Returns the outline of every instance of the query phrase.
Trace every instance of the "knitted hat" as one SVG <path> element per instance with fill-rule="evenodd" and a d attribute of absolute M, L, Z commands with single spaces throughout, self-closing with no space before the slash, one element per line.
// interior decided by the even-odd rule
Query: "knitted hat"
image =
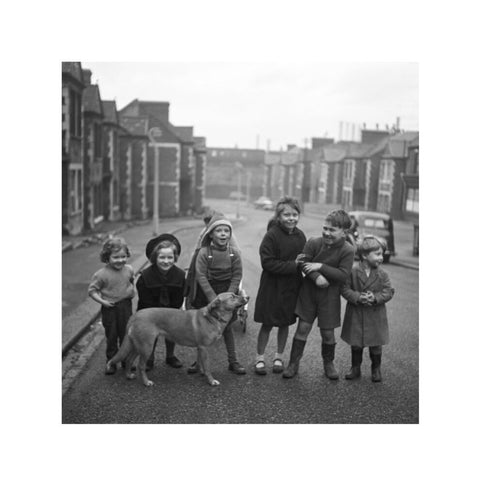
<path fill-rule="evenodd" d="M 176 246 L 178 255 L 179 256 L 181 252 L 181 246 L 177 238 L 171 234 L 168 233 L 164 233 L 152 239 L 147 243 L 145 251 L 149 260 L 152 253 L 161 242 L 166 241 L 170 241 Z"/>
<path fill-rule="evenodd" d="M 201 245 L 205 245 L 211 232 L 217 227 L 221 225 L 224 225 L 229 227 L 232 234 L 232 225 L 230 221 L 226 219 L 224 215 L 222 214 L 215 214 L 212 218 L 204 233 L 202 237 Z"/>

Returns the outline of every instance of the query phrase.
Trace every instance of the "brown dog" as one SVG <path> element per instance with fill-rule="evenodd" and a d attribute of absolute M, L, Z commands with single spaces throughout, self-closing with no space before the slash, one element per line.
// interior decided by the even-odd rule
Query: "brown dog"
<path fill-rule="evenodd" d="M 135 313 L 130 319 L 127 329 L 127 333 L 121 347 L 114 357 L 108 361 L 107 368 L 121 361 L 126 361 L 126 378 L 131 379 L 135 378 L 135 374 L 131 371 L 131 367 L 136 357 L 140 356 L 138 366 L 144 386 L 152 386 L 153 382 L 147 378 L 145 368 L 146 362 L 152 351 L 154 343 L 157 337 L 164 337 L 180 345 L 192 347 L 197 347 L 197 360 L 201 371 L 207 378 L 210 385 L 218 385 L 219 381 L 215 380 L 210 372 L 207 349 L 212 344 L 221 337 L 226 326 L 230 321 L 236 308 L 245 305 L 249 299 L 243 292 L 239 295 L 229 292 L 219 294 L 207 307 L 196 310 L 183 310 L 168 308 L 146 308 Z"/>

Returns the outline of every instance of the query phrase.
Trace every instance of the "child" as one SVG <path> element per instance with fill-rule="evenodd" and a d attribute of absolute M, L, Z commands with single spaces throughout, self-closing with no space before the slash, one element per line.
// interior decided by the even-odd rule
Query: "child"
<path fill-rule="evenodd" d="M 192 308 L 202 308 L 215 299 L 216 295 L 222 292 L 232 292 L 237 293 L 242 276 L 242 264 L 239 250 L 231 246 L 232 224 L 221 215 L 215 214 L 211 219 L 205 231 L 201 241 L 201 247 L 197 254 L 195 266 L 195 280 L 197 284 L 193 284 L 189 293 L 196 292 L 193 298 L 191 294 L 187 297 L 191 303 Z M 225 329 L 223 335 L 228 355 L 228 369 L 238 375 L 246 374 L 245 368 L 237 361 L 233 331 L 230 323 Z M 199 369 L 196 361 L 188 369 L 187 373 L 196 373 Z M 235 320 L 235 314 L 231 321 Z"/>
<path fill-rule="evenodd" d="M 152 265 L 143 270 L 136 284 L 137 290 L 139 296 L 137 310 L 154 307 L 161 308 L 181 308 L 183 304 L 183 297 L 185 281 L 185 272 L 175 265 L 181 252 L 181 246 L 177 238 L 171 234 L 163 234 L 150 240 L 146 246 L 146 255 Z M 174 355 L 175 343 L 165 338 L 166 352 L 166 364 L 176 368 L 181 368 L 183 363 Z M 152 370 L 154 364 L 155 340 L 154 348 L 146 364 L 146 371 Z"/>
<path fill-rule="evenodd" d="M 91 298 L 102 305 L 101 309 L 102 321 L 105 331 L 107 343 L 106 354 L 107 362 L 115 355 L 124 338 L 127 323 L 132 313 L 132 299 L 135 293 L 133 282 L 134 278 L 134 272 L 132 267 L 126 264 L 127 258 L 131 256 L 129 249 L 124 239 L 116 237 L 106 241 L 100 254 L 100 260 L 107 265 L 95 273 L 88 288 L 88 293 Z M 106 367 L 105 374 L 110 375 L 116 372 L 116 366 Z"/>
<path fill-rule="evenodd" d="M 292 344 L 289 367 L 283 372 L 283 377 L 292 379 L 298 372 L 299 364 L 306 342 L 314 321 L 317 317 L 322 339 L 322 353 L 325 375 L 330 379 L 335 380 L 339 377 L 333 363 L 335 354 L 335 338 L 334 329 L 340 325 L 341 302 L 340 297 L 340 289 L 347 279 L 351 271 L 354 259 L 354 247 L 346 241 L 346 232 L 352 224 L 348 215 L 344 210 L 334 210 L 327 215 L 323 228 L 322 237 L 312 238 L 306 243 L 303 253 L 297 260 L 299 265 L 308 277 L 303 279 L 294 313 L 300 318 Z"/>
<path fill-rule="evenodd" d="M 258 375 L 267 375 L 264 354 L 272 328 L 277 326 L 277 349 L 273 363 L 273 373 L 283 373 L 283 354 L 288 336 L 289 326 L 296 322 L 295 307 L 298 293 L 302 280 L 301 272 L 297 265 L 296 258 L 305 245 L 306 238 L 303 232 L 296 227 L 298 223 L 301 210 L 297 200 L 289 197 L 284 197 L 278 201 L 275 210 L 275 215 L 260 245 L 259 251 L 263 270 L 261 276 L 260 283 L 255 305 L 254 320 L 262 324 L 258 335 L 256 363 L 254 369 Z"/>
<path fill-rule="evenodd" d="M 344 376 L 349 380 L 360 378 L 361 373 L 360 369 L 362 361 L 363 347 L 368 346 L 371 360 L 371 377 L 373 382 L 380 382 L 382 378 L 380 368 L 381 364 L 382 346 L 388 343 L 388 327 L 385 303 L 393 297 L 394 290 L 391 286 L 388 275 L 380 266 L 383 261 L 383 248 L 376 236 L 365 236 L 358 247 L 361 262 L 353 267 L 352 273 L 341 289 L 341 294 L 348 301 L 341 334 L 341 338 L 351 346 L 352 364 L 350 372 Z"/>

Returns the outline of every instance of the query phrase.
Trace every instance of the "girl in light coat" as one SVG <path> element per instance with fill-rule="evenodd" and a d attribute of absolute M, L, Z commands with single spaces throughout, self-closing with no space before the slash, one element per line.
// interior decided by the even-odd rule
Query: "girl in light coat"
<path fill-rule="evenodd" d="M 368 346 L 371 360 L 372 382 L 378 382 L 382 380 L 380 368 L 381 364 L 382 346 L 388 343 L 389 337 L 387 315 L 385 304 L 393 297 L 394 292 L 387 273 L 379 266 L 383 261 L 383 246 L 375 236 L 365 236 L 358 248 L 361 262 L 353 267 L 351 274 L 341 289 L 341 294 L 348 301 L 341 334 L 341 338 L 351 346 L 352 364 L 350 372 L 344 376 L 349 380 L 360 378 L 361 373 L 360 369 L 362 361 L 363 348 Z"/>

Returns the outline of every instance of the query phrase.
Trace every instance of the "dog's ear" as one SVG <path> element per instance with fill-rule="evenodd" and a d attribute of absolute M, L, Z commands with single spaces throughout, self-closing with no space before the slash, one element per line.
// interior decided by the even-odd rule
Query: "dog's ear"
<path fill-rule="evenodd" d="M 219 298 L 217 296 L 213 301 L 208 304 L 206 308 L 206 312 L 208 313 L 215 308 L 219 306 L 220 302 Z"/>

